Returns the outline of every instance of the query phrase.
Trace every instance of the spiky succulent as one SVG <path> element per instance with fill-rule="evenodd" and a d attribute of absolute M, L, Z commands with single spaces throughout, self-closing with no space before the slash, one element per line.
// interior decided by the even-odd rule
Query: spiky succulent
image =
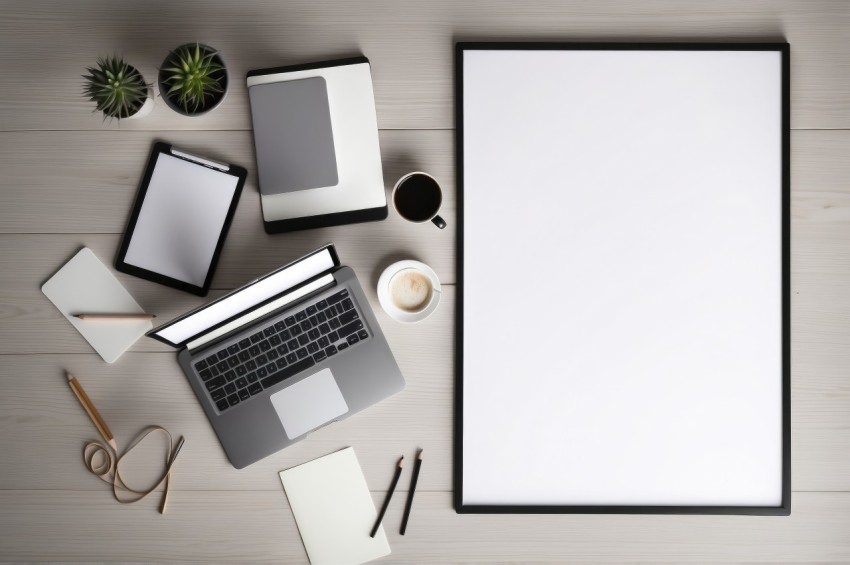
<path fill-rule="evenodd" d="M 161 80 L 167 87 L 166 95 L 176 102 L 186 112 L 191 113 L 203 108 L 220 94 L 224 92 L 221 82 L 223 66 L 216 61 L 217 52 L 205 49 L 196 43 L 182 46 L 171 52 L 161 72 L 165 75 Z"/>
<path fill-rule="evenodd" d="M 120 119 L 129 117 L 136 113 L 145 103 L 148 93 L 148 87 L 139 71 L 127 63 L 120 57 L 114 55 L 97 59 L 96 67 L 87 67 L 88 75 L 83 75 L 84 81 L 84 94 L 90 98 L 96 105 L 96 111 L 103 111 L 104 117 Z"/>

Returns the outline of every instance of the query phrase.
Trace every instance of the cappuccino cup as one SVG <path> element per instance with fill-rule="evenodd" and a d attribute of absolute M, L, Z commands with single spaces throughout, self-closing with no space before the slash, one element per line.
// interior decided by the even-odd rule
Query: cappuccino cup
<path fill-rule="evenodd" d="M 379 279 L 377 291 L 379 301 L 382 307 L 389 316 L 398 321 L 411 323 L 421 321 L 431 315 L 436 308 L 441 294 L 441 287 L 435 272 L 425 264 L 415 260 L 404 260 L 393 264 L 386 268 Z"/>

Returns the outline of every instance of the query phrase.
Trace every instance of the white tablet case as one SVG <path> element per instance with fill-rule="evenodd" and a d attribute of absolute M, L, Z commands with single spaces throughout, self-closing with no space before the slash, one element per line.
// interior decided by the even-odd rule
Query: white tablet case
<path fill-rule="evenodd" d="M 382 170 L 375 105 L 370 66 L 364 57 L 359 63 L 249 76 L 246 81 L 249 89 L 256 85 L 315 77 L 325 78 L 337 161 L 338 183 L 334 186 L 271 195 L 261 194 L 263 217 L 266 223 L 278 221 L 387 207 Z"/>
<path fill-rule="evenodd" d="M 590 511 L 603 506 L 616 510 L 787 514 L 791 505 L 782 492 L 790 489 L 787 420 L 788 369 L 782 362 L 788 325 L 783 325 L 784 236 L 783 231 L 783 148 L 788 109 L 783 107 L 783 53 L 780 48 L 744 50 L 595 49 L 590 44 L 581 49 L 458 49 L 462 67 L 462 234 L 462 422 L 459 511 L 508 511 L 522 505 L 533 511 Z"/>

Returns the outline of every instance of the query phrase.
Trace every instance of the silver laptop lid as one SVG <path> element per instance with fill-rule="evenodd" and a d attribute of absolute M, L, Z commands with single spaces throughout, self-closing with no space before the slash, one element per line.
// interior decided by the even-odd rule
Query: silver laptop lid
<path fill-rule="evenodd" d="M 294 293 L 306 285 L 317 282 L 317 278 L 341 265 L 333 244 L 328 244 L 270 273 L 254 280 L 218 299 L 191 311 L 145 334 L 176 348 L 180 348 L 198 341 L 202 336 L 223 330 L 229 323 L 239 323 L 246 313 L 269 304 L 283 294 Z"/>

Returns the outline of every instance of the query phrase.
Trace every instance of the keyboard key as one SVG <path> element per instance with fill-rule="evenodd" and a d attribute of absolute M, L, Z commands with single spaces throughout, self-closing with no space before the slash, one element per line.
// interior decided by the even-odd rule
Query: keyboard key
<path fill-rule="evenodd" d="M 312 327 L 316 327 L 319 323 L 317 316 L 318 315 L 314 315 L 307 319 L 311 323 Z"/>
<path fill-rule="evenodd" d="M 224 372 L 228 370 L 229 368 L 226 361 L 221 361 L 215 366 L 218 368 L 219 372 Z"/>
<path fill-rule="evenodd" d="M 296 322 L 295 318 L 294 316 L 290 316 L 284 319 L 284 321 L 287 327 L 293 326 Z"/>
<path fill-rule="evenodd" d="M 312 353 L 316 353 L 319 349 L 319 345 L 315 342 L 310 342 L 307 347 L 307 351 L 312 354 Z"/>
<path fill-rule="evenodd" d="M 212 391 L 222 386 L 226 383 L 226 379 L 222 376 L 218 376 L 209 381 L 206 382 L 206 387 L 208 391 Z"/>
<path fill-rule="evenodd" d="M 279 354 L 278 353 L 275 349 L 271 349 L 266 355 L 267 359 L 271 361 L 272 361 L 278 358 Z"/>
<path fill-rule="evenodd" d="M 308 336 L 309 335 L 303 334 L 298 337 L 298 339 L 299 345 L 303 346 L 307 344 L 310 340 Z"/>
<path fill-rule="evenodd" d="M 251 395 L 255 395 L 261 393 L 263 389 L 261 384 L 258 382 L 253 384 L 252 384 L 248 387 L 248 391 Z"/>
<path fill-rule="evenodd" d="M 286 345 L 289 350 L 293 351 L 299 347 L 299 344 L 297 339 L 293 339 L 289 341 L 288 341 Z"/>
<path fill-rule="evenodd" d="M 345 325 L 351 322 L 359 317 L 356 311 L 352 310 L 341 314 L 338 319 L 341 324 Z"/>
<path fill-rule="evenodd" d="M 231 394 L 227 399 L 231 407 L 235 406 L 236 405 L 240 402 L 239 398 L 237 394 Z"/>
<path fill-rule="evenodd" d="M 318 339 L 319 338 L 321 334 L 318 328 L 314 328 L 309 331 L 307 335 L 308 335 L 309 339 L 314 340 Z"/>
<path fill-rule="evenodd" d="M 313 359 L 314 359 L 316 363 L 323 361 L 327 357 L 326 353 L 322 350 L 319 351 L 313 355 Z"/>
<path fill-rule="evenodd" d="M 265 340 L 259 343 L 259 345 L 260 349 L 265 352 L 266 351 L 268 351 L 271 347 L 271 345 L 268 340 Z"/>
<path fill-rule="evenodd" d="M 298 358 L 302 359 L 308 356 L 308 353 L 306 349 L 302 347 L 302 348 L 297 351 L 296 353 L 298 357 Z"/>
<path fill-rule="evenodd" d="M 334 331 L 328 335 L 329 342 L 334 343 L 339 340 L 339 337 L 338 332 Z"/>
<path fill-rule="evenodd" d="M 239 348 L 240 349 L 238 344 L 234 344 L 228 347 L 228 352 L 231 356 L 239 352 Z"/>
<path fill-rule="evenodd" d="M 322 323 L 326 321 L 327 319 L 326 314 L 325 316 L 324 312 L 320 312 L 315 316 L 318 322 L 318 323 Z"/>
<path fill-rule="evenodd" d="M 240 400 L 242 401 L 246 400 L 251 396 L 247 389 L 240 389 L 238 393 Z"/>
<path fill-rule="evenodd" d="M 220 374 L 221 373 L 218 369 L 216 365 L 212 365 L 207 369 L 213 374 L 211 375 L 216 376 Z"/>
<path fill-rule="evenodd" d="M 238 378 L 235 383 L 237 388 L 243 388 L 247 386 L 248 384 L 247 380 L 244 378 Z"/>
<path fill-rule="evenodd" d="M 241 351 L 238 355 L 239 360 L 244 363 L 245 362 L 250 359 L 251 355 L 248 351 Z"/>
<path fill-rule="evenodd" d="M 274 328 L 276 332 L 284 331 L 285 327 L 285 322 L 281 320 L 274 324 Z"/>
<path fill-rule="evenodd" d="M 359 342 L 359 338 L 356 334 L 352 334 L 347 337 L 348 344 L 352 345 L 356 343 Z"/>
<path fill-rule="evenodd" d="M 300 322 L 306 319 L 307 315 L 305 311 L 301 311 L 295 314 L 295 320 L 299 322 Z"/>
<path fill-rule="evenodd" d="M 273 326 L 269 326 L 263 330 L 263 333 L 265 337 L 269 337 L 273 335 L 275 332 L 275 330 Z"/>
<path fill-rule="evenodd" d="M 240 340 L 238 344 L 241 349 L 247 349 L 250 345 L 250 339 L 246 338 L 241 340 Z"/>
<path fill-rule="evenodd" d="M 344 342 L 338 346 L 338 351 L 342 351 L 348 348 L 348 343 Z"/>
<path fill-rule="evenodd" d="M 245 378 L 246 378 L 247 382 L 252 383 L 257 382 L 258 378 L 255 372 L 252 372 L 247 374 Z"/>
<path fill-rule="evenodd" d="M 327 310 L 324 312 L 327 318 L 330 319 L 338 314 L 335 307 L 333 306 L 329 306 Z"/>
<path fill-rule="evenodd" d="M 305 320 L 301 322 L 300 326 L 302 330 L 302 331 L 306 331 L 312 328 L 312 324 L 309 320 Z"/>
<path fill-rule="evenodd" d="M 292 336 L 297 336 L 302 333 L 303 330 L 301 329 L 300 325 L 295 325 L 290 328 L 290 333 L 291 331 Z"/>
<path fill-rule="evenodd" d="M 261 355 L 255 359 L 256 362 L 258 366 L 260 366 L 265 365 L 268 361 L 268 359 L 266 355 Z"/>
<path fill-rule="evenodd" d="M 350 298 L 343 300 L 341 304 L 346 311 L 354 309 L 353 308 L 353 304 Z"/>
<path fill-rule="evenodd" d="M 220 399 L 216 404 L 216 405 L 220 412 L 226 409 L 229 408 L 229 404 L 227 400 L 228 399 Z"/>
<path fill-rule="evenodd" d="M 329 324 L 331 328 L 335 330 L 339 328 L 342 325 L 337 317 L 329 320 Z"/>
<path fill-rule="evenodd" d="M 280 338 L 282 341 L 286 341 L 292 338 L 292 336 L 289 330 L 284 330 L 279 334 Z"/>
<path fill-rule="evenodd" d="M 306 311 L 308 316 L 311 316 L 316 314 L 318 310 L 316 306 L 314 305 L 310 305 L 312 306 L 307 307 Z"/>
<path fill-rule="evenodd" d="M 267 376 L 267 372 L 265 368 L 261 366 L 256 372 L 257 376 L 261 379 Z"/>
<path fill-rule="evenodd" d="M 283 368 L 288 364 L 286 360 L 283 358 L 281 358 L 276 361 L 276 365 L 278 369 L 282 369 Z"/>
<path fill-rule="evenodd" d="M 302 360 L 289 366 L 269 377 L 261 381 L 263 387 L 268 388 L 273 386 L 294 375 L 316 364 L 312 357 L 307 357 Z"/>
<path fill-rule="evenodd" d="M 337 352 L 337 348 L 333 345 L 331 345 L 325 349 L 325 353 L 329 356 L 335 355 Z"/>
<path fill-rule="evenodd" d="M 211 370 L 201 370 L 199 374 L 203 381 L 206 381 L 213 377 Z"/>
<path fill-rule="evenodd" d="M 211 392 L 211 398 L 215 401 L 217 401 L 226 397 L 226 393 L 223 388 L 219 388 Z"/>
<path fill-rule="evenodd" d="M 319 301 L 316 305 L 319 310 L 325 310 L 328 306 L 328 302 L 325 300 L 321 300 L 323 301 Z"/>
<path fill-rule="evenodd" d="M 225 391 L 229 394 L 230 394 L 236 391 L 236 387 L 234 383 L 228 383 L 224 388 Z"/>
<path fill-rule="evenodd" d="M 277 346 L 281 344 L 281 338 L 279 335 L 275 334 L 275 335 L 271 336 L 269 340 L 269 343 L 273 346 Z"/>
<path fill-rule="evenodd" d="M 251 343 L 256 343 L 264 339 L 262 332 L 258 332 L 250 336 L 250 339 Z"/>
<path fill-rule="evenodd" d="M 227 359 L 228 366 L 231 368 L 235 367 L 235 366 L 239 365 L 240 362 L 238 358 L 239 357 L 233 356 Z"/>
<path fill-rule="evenodd" d="M 260 354 L 260 349 L 258 345 L 252 345 L 249 350 L 249 354 L 253 357 L 255 357 Z"/>
<path fill-rule="evenodd" d="M 228 350 L 220 350 L 217 355 L 219 360 L 223 360 L 227 358 L 230 354 L 226 351 Z"/>
<path fill-rule="evenodd" d="M 207 364 L 205 360 L 201 360 L 195 364 L 195 369 L 198 371 L 203 371 L 201 370 L 207 369 Z"/>
<path fill-rule="evenodd" d="M 344 299 L 344 298 L 348 296 L 348 289 L 343 289 L 343 290 L 331 296 L 327 300 L 327 302 L 332 305 L 337 303 Z"/>
<path fill-rule="evenodd" d="M 224 376 L 227 380 L 229 383 L 237 378 L 236 372 L 232 370 L 225 372 Z"/>
<path fill-rule="evenodd" d="M 247 373 L 247 369 L 244 365 L 240 365 L 235 368 L 235 370 L 237 375 L 239 376 L 243 376 Z"/>
<path fill-rule="evenodd" d="M 357 335 L 362 340 L 366 340 L 364 339 L 368 338 L 368 332 L 364 329 L 362 330 L 360 330 Z"/>
<path fill-rule="evenodd" d="M 245 367 L 246 367 L 248 371 L 252 371 L 256 369 L 257 367 L 256 362 L 252 360 L 247 363 L 246 363 Z"/>
<path fill-rule="evenodd" d="M 322 335 L 327 335 L 331 330 L 328 324 L 324 323 L 319 326 L 319 329 Z"/>
<path fill-rule="evenodd" d="M 278 369 L 275 363 L 271 363 L 267 365 L 266 366 L 265 368 L 267 372 L 270 375 L 276 372 Z"/>
<path fill-rule="evenodd" d="M 327 337 L 321 337 L 318 341 L 318 343 L 319 347 L 324 348 L 329 347 L 330 343 Z"/>
<path fill-rule="evenodd" d="M 213 355 L 203 360 L 206 362 L 208 367 L 211 367 L 218 363 L 218 359 L 216 355 Z"/>
<path fill-rule="evenodd" d="M 347 325 L 342 327 L 338 331 L 340 338 L 344 338 L 354 333 L 363 328 L 362 321 L 357 320 Z"/>
<path fill-rule="evenodd" d="M 281 355 L 283 355 L 288 352 L 289 349 L 286 344 L 282 344 L 276 348 L 276 351 Z"/>
<path fill-rule="evenodd" d="M 298 358 L 295 352 L 291 352 L 293 353 L 289 353 L 286 357 L 286 361 L 289 363 L 293 363 L 297 362 Z"/>

